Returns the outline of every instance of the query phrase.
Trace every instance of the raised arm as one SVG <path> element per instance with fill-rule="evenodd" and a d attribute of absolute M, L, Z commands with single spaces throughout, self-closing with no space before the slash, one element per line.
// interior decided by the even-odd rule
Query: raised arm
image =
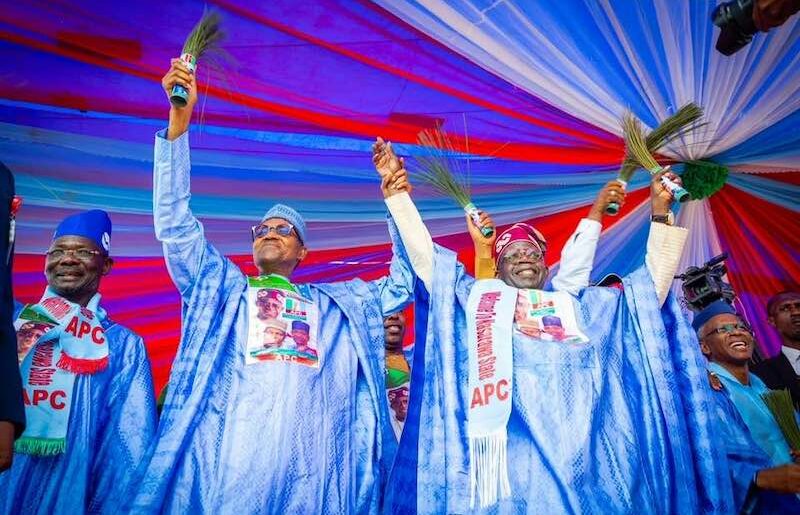
<path fill-rule="evenodd" d="M 411 200 L 408 190 L 407 174 L 405 170 L 403 160 L 395 155 L 390 143 L 384 142 L 380 137 L 373 146 L 373 162 L 382 180 L 381 187 L 387 207 L 395 223 L 415 273 L 430 292 L 432 282 L 433 260 L 433 241 L 416 207 Z"/>
<path fill-rule="evenodd" d="M 615 180 L 609 182 L 602 188 L 586 218 L 582 219 L 562 249 L 559 270 L 552 282 L 553 288 L 558 291 L 563 291 L 576 295 L 584 288 L 588 286 L 601 229 L 601 223 L 607 205 L 613 201 L 623 205 L 625 192 L 620 183 Z M 492 247 L 496 238 L 496 232 L 487 238 L 475 226 L 467 216 L 467 226 L 474 245 L 476 278 L 481 279 L 488 279 L 496 277 L 496 266 L 492 252 Z M 495 226 L 489 215 L 481 212 L 481 225 Z"/>
<path fill-rule="evenodd" d="M 492 279 L 496 277 L 497 271 L 492 249 L 497 237 L 497 231 L 495 225 L 489 214 L 484 211 L 480 211 L 480 226 L 476 226 L 469 215 L 465 215 L 465 218 L 468 231 L 473 242 L 475 257 L 475 279 Z M 495 229 L 489 236 L 485 236 L 481 231 L 480 227 L 494 227 Z"/>
<path fill-rule="evenodd" d="M 190 193 L 190 156 L 187 130 L 191 120 L 192 110 L 197 100 L 195 76 L 188 71 L 180 60 L 173 59 L 169 70 L 161 81 L 168 98 L 173 86 L 178 83 L 184 85 L 190 93 L 186 106 L 182 108 L 171 105 L 168 128 L 157 133 L 155 138 L 153 199 L 155 232 L 157 238 L 162 244 L 169 272 L 183 298 L 188 298 L 198 278 L 200 266 L 204 259 L 225 259 L 210 246 L 205 239 L 202 225 L 193 215 L 189 207 Z"/>
<path fill-rule="evenodd" d="M 661 178 L 664 173 L 653 175 L 651 183 L 651 199 L 652 217 L 645 259 L 646 265 L 652 277 L 658 297 L 660 306 L 665 302 L 678 267 L 688 233 L 687 229 L 680 227 L 672 226 L 672 218 L 670 208 L 673 201 L 672 194 L 662 185 Z M 681 178 L 670 172 L 666 172 L 667 176 L 674 182 L 681 184 Z"/>
<path fill-rule="evenodd" d="M 559 270 L 551 282 L 554 290 L 567 292 L 576 296 L 582 289 L 588 287 L 598 243 L 602 228 L 602 222 L 606 208 L 610 202 L 617 202 L 621 208 L 624 204 L 625 190 L 620 181 L 614 180 L 609 182 L 601 189 L 586 218 L 582 219 L 562 249 Z"/>

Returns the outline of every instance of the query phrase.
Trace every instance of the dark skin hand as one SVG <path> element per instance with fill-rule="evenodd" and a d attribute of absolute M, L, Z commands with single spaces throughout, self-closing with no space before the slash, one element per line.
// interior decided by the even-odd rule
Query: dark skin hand
<path fill-rule="evenodd" d="M 13 459 L 13 452 L 15 431 L 15 427 L 11 422 L 5 421 L 0 421 L 0 472 L 7 470 L 11 467 Z"/>
<path fill-rule="evenodd" d="M 625 189 L 623 185 L 616 180 L 612 180 L 605 185 L 600 191 L 588 214 L 587 218 L 601 223 L 608 205 L 613 202 L 618 202 L 620 209 L 625 204 Z"/>
<path fill-rule="evenodd" d="M 186 89 L 189 94 L 185 107 L 176 107 L 170 103 L 169 123 L 167 134 L 167 139 L 171 141 L 177 138 L 187 131 L 190 123 L 193 109 L 197 101 L 197 88 L 195 76 L 180 59 L 172 58 L 169 71 L 162 77 L 162 87 L 169 100 L 172 89 L 176 84 L 180 84 Z"/>
<path fill-rule="evenodd" d="M 381 190 L 385 198 L 395 195 L 402 192 L 411 193 L 412 187 L 408 178 L 408 173 L 405 167 L 403 158 L 398 158 L 394 152 L 390 142 L 385 142 L 382 138 L 378 137 L 372 147 L 373 153 L 373 163 L 382 180 L 381 183 Z"/>
<path fill-rule="evenodd" d="M 652 176 L 651 181 L 651 207 L 653 215 L 666 215 L 669 211 L 674 199 L 673 195 L 661 181 L 661 177 L 666 177 L 678 185 L 682 185 L 682 179 L 677 175 L 669 171 L 669 167 L 665 167 L 663 171 Z"/>
<path fill-rule="evenodd" d="M 472 240 L 477 258 L 492 259 L 492 248 L 497 237 L 497 231 L 493 231 L 490 236 L 484 236 L 480 229 L 482 227 L 495 227 L 493 220 L 487 212 L 479 211 L 480 220 L 480 227 L 475 225 L 469 215 L 465 215 L 468 230 Z"/>
<path fill-rule="evenodd" d="M 785 494 L 800 493 L 800 465 L 796 464 L 787 464 L 781 466 L 760 470 L 757 475 L 756 484 L 759 488 Z"/>

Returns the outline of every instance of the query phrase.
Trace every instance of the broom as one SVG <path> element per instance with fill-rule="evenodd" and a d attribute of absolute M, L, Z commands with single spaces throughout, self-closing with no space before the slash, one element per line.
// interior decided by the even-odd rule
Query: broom
<path fill-rule="evenodd" d="M 657 163 L 648 149 L 641 122 L 630 113 L 627 113 L 623 116 L 622 123 L 627 155 L 635 162 L 647 170 L 652 174 L 656 174 L 665 170 Z M 661 181 L 664 186 L 670 191 L 675 199 L 680 202 L 690 201 L 691 197 L 687 190 L 672 181 L 666 177 L 662 176 Z"/>
<path fill-rule="evenodd" d="M 786 389 L 771 391 L 762 395 L 763 399 L 776 421 L 782 433 L 790 448 L 794 450 L 800 450 L 800 430 L 795 415 L 795 411 L 789 391 Z"/>
<path fill-rule="evenodd" d="M 215 12 L 205 12 L 189 34 L 184 43 L 182 53 L 180 58 L 185 64 L 191 73 L 195 72 L 198 60 L 204 55 L 218 49 L 219 45 L 226 35 L 220 28 L 220 15 Z M 176 84 L 171 91 L 170 102 L 177 107 L 185 107 L 188 100 L 188 92 L 182 85 Z"/>
<path fill-rule="evenodd" d="M 702 117 L 703 113 L 702 109 L 692 102 L 683 106 L 674 114 L 663 120 L 660 125 L 651 131 L 647 136 L 645 141 L 648 152 L 653 153 L 674 139 L 697 127 L 694 123 Z M 627 154 L 618 174 L 617 181 L 621 183 L 623 187 L 627 185 L 639 165 Z M 610 202 L 606 208 L 606 213 L 613 216 L 618 214 L 620 205 L 616 202 Z"/>
<path fill-rule="evenodd" d="M 482 227 L 480 223 L 480 211 L 471 200 L 469 176 L 462 173 L 460 168 L 459 161 L 453 157 L 457 152 L 447 134 L 442 129 L 439 123 L 434 128 L 421 131 L 417 137 L 417 142 L 426 152 L 416 158 L 416 175 L 425 182 L 432 186 L 434 190 L 443 195 L 452 198 L 469 216 L 475 227 L 479 228 L 484 237 L 491 237 L 494 232 L 494 228 L 489 226 Z"/>

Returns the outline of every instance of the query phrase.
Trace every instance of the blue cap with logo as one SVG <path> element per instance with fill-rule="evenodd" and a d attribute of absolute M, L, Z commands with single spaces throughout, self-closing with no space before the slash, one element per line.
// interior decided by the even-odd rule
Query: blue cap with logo
<path fill-rule="evenodd" d="M 110 239 L 112 231 L 112 224 L 108 215 L 105 211 L 97 209 L 71 215 L 67 217 L 58 225 L 53 236 L 53 241 L 64 236 L 77 236 L 84 237 L 94 242 L 98 248 L 108 254 L 110 253 Z"/>

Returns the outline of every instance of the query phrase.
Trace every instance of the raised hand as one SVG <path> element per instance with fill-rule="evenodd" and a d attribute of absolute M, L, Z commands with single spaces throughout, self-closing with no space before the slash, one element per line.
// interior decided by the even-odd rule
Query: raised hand
<path fill-rule="evenodd" d="M 172 140 L 184 133 L 188 129 L 191 119 L 191 115 L 194 107 L 197 101 L 197 89 L 195 76 L 180 59 L 174 58 L 170 60 L 171 66 L 167 73 L 163 77 L 161 83 L 169 101 L 172 89 L 176 84 L 180 84 L 186 89 L 189 94 L 185 107 L 178 107 L 170 103 L 170 121 L 168 130 L 167 139 Z"/>
<path fill-rule="evenodd" d="M 488 254 L 491 255 L 491 249 L 497 237 L 496 231 L 493 231 L 490 236 L 484 236 L 480 229 L 483 227 L 495 227 L 494 223 L 489 214 L 484 211 L 480 211 L 480 222 L 479 226 L 475 226 L 469 214 L 466 215 L 467 227 L 477 253 L 480 249 L 484 248 L 488 249 Z"/>
<path fill-rule="evenodd" d="M 399 168 L 393 172 L 387 172 L 381 179 L 381 189 L 385 198 L 395 195 L 402 192 L 411 193 L 412 187 L 409 181 L 408 173 L 404 165 L 404 161 L 403 157 L 398 159 Z"/>
<path fill-rule="evenodd" d="M 682 181 L 679 175 L 672 173 L 667 166 L 662 172 L 652 175 L 651 186 L 651 200 L 652 214 L 657 215 L 662 215 L 666 214 L 670 211 L 670 207 L 674 200 L 673 193 L 662 183 L 662 177 L 666 177 L 678 185 L 682 185 Z"/>
<path fill-rule="evenodd" d="M 373 153 L 373 163 L 380 176 L 384 177 L 388 174 L 394 173 L 400 170 L 403 166 L 400 159 L 396 155 L 392 147 L 391 142 L 385 142 L 381 137 L 377 137 L 375 142 L 372 147 Z"/>
<path fill-rule="evenodd" d="M 616 202 L 621 210 L 625 202 L 625 187 L 618 180 L 612 180 L 605 185 L 600 191 L 589 213 L 588 218 L 596 221 L 601 222 L 607 207 L 611 202 Z"/>

